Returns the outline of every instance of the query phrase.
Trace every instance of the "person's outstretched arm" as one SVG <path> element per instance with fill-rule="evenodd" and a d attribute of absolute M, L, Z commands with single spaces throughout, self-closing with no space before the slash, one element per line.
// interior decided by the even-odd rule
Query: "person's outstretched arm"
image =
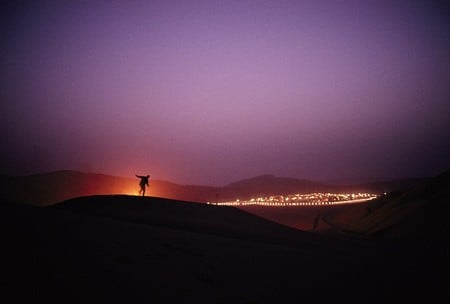
<path fill-rule="evenodd" d="M 144 178 L 144 176 L 142 176 L 135 174 L 136 177 L 140 178 Z"/>

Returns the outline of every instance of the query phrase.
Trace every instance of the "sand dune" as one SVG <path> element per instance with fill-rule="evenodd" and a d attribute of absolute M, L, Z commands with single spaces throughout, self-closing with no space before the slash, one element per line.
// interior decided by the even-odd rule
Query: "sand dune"
<path fill-rule="evenodd" d="M 450 170 L 431 178 L 403 192 L 397 192 L 373 201 L 367 204 L 367 212 L 359 216 L 355 216 L 352 220 L 345 223 L 332 216 L 325 218 L 329 223 L 348 233 L 369 237 L 388 237 L 393 238 L 397 237 L 422 238 L 442 238 L 448 236 L 450 232 L 449 226 L 450 210 Z"/>
<path fill-rule="evenodd" d="M 425 248 L 422 242 L 401 241 L 393 242 L 328 237 L 299 231 L 276 224 L 234 208 L 213 206 L 156 198 L 144 198 L 128 196 L 94 196 L 79 198 L 63 202 L 57 206 L 41 208 L 2 201 L 0 212 L 5 256 L 2 260 L 2 272 L 7 283 L 4 288 L 19 301 L 97 302 L 198 303 L 291 303 L 336 301 L 367 302 L 378 303 L 393 299 L 412 300 L 422 296 L 429 300 L 446 295 L 447 284 L 442 275 L 448 274 L 444 266 L 448 257 L 429 246 Z"/>
<path fill-rule="evenodd" d="M 120 221 L 132 223 L 156 226 L 228 237 L 243 239 L 260 240 L 268 242 L 290 244 L 300 240 L 300 236 L 304 239 L 311 239 L 311 235 L 306 233 L 271 222 L 232 207 L 221 207 L 154 197 L 141 197 L 121 195 L 109 196 L 80 197 L 62 202 L 51 207 L 52 209 L 70 211 L 90 215 L 106 217 Z"/>

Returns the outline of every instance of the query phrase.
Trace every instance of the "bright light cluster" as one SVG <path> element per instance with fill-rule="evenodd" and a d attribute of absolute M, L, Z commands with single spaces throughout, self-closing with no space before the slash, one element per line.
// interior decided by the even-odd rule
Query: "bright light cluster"
<path fill-rule="evenodd" d="M 333 205 L 363 202 L 377 198 L 379 195 L 367 193 L 353 193 L 349 194 L 345 193 L 311 193 L 309 194 L 296 194 L 273 196 L 253 198 L 249 200 L 242 200 L 238 199 L 234 201 L 220 202 L 207 202 L 210 204 L 221 206 L 247 206 L 251 205 L 266 206 L 277 206 L 281 207 L 288 206 L 318 206 Z"/>

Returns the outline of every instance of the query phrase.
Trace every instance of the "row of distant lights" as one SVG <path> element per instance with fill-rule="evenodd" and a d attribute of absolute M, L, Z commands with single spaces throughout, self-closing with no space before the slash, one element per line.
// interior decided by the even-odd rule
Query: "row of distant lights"
<path fill-rule="evenodd" d="M 238 198 L 236 201 L 224 202 L 207 202 L 207 204 L 222 206 L 247 206 L 251 205 L 268 206 L 324 206 L 354 203 L 362 202 L 374 199 L 378 197 L 378 195 L 366 193 L 350 194 L 317 193 L 319 194 L 311 194 L 303 195 L 299 194 L 293 195 L 274 197 L 273 196 L 268 199 L 262 198 L 240 201 Z M 313 201 L 296 202 L 296 200 L 304 200 L 307 199 L 316 199 Z M 333 201 L 328 201 L 328 197 L 339 198 L 339 200 Z M 323 201 L 324 196 L 327 200 Z"/>

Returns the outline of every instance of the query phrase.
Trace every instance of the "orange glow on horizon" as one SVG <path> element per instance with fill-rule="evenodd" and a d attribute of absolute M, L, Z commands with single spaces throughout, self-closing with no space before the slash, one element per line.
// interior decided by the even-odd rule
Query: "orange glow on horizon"
<path fill-rule="evenodd" d="M 126 185 L 128 186 L 125 186 L 121 189 L 120 194 L 130 195 L 135 196 L 139 196 L 139 187 L 138 185 L 131 187 L 133 186 Z M 148 191 L 148 189 L 147 188 L 146 195 Z"/>

